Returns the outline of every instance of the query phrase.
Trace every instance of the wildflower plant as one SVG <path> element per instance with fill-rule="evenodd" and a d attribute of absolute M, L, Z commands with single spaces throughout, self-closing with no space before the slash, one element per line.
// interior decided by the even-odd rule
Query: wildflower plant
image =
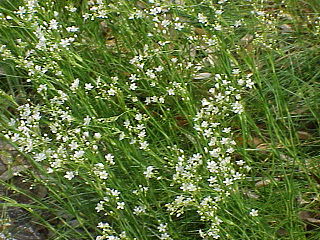
<path fill-rule="evenodd" d="M 58 206 L 68 212 L 78 222 L 76 227 L 68 223 L 64 226 L 54 226 L 56 239 L 229 239 L 230 234 L 223 229 L 234 222 L 234 215 L 225 209 L 241 192 L 241 188 L 252 168 L 237 141 L 240 126 L 245 120 L 246 96 L 260 84 L 257 69 L 250 64 L 252 52 L 259 55 L 260 51 L 280 53 L 282 45 L 276 40 L 279 33 L 277 27 L 285 14 L 266 12 L 266 1 L 241 0 L 236 3 L 227 0 L 213 1 L 175 0 L 123 1 L 99 0 L 77 1 L 47 1 L 25 0 L 15 4 L 5 1 L 0 11 L 0 33 L 7 37 L 0 38 L 0 57 L 4 67 L 13 66 L 13 71 L 26 97 L 22 100 L 16 95 L 16 91 L 5 87 L 2 94 L 14 98 L 14 109 L 3 114 L 1 134 L 29 159 L 36 173 L 24 173 L 36 183 L 46 186 L 49 192 L 48 209 L 55 216 L 60 214 L 51 206 Z M 249 205 L 243 207 L 249 219 L 258 216 L 258 210 Z M 61 222 L 67 221 L 62 216 L 58 216 Z M 247 32 L 247 26 L 255 26 Z M 249 36 L 244 40 L 238 36 Z"/>

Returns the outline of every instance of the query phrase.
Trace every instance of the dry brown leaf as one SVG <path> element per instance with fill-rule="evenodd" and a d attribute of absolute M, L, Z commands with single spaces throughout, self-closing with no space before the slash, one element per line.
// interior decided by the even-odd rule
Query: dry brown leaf
<path fill-rule="evenodd" d="M 254 199 L 258 199 L 261 197 L 254 192 L 249 190 L 247 191 L 245 191 L 244 194 L 246 196 L 249 198 Z"/>
<path fill-rule="evenodd" d="M 106 46 L 111 47 L 112 47 L 116 46 L 116 42 L 115 38 L 111 39 L 107 39 L 106 42 Z"/>
<path fill-rule="evenodd" d="M 0 148 L 1 150 L 12 151 L 16 150 L 12 145 L 8 143 L 1 140 L 0 141 Z"/>
<path fill-rule="evenodd" d="M 12 225 L 10 222 L 3 222 L 5 221 L 1 222 L 0 229 L 0 233 L 3 232 Z M 3 239 L 0 235 L 0 240 L 5 240 L 7 239 Z M 2 220 L 4 220 L 3 218 Z"/>
<path fill-rule="evenodd" d="M 297 199 L 298 204 L 301 205 L 302 205 L 310 203 L 310 201 L 306 201 L 306 200 L 301 197 L 303 196 L 298 196 Z"/>
<path fill-rule="evenodd" d="M 246 34 L 242 39 L 241 37 L 240 43 L 244 45 L 246 45 L 253 41 L 254 36 L 250 34 Z"/>
<path fill-rule="evenodd" d="M 22 172 L 28 169 L 28 166 L 26 165 L 17 165 L 19 166 L 14 166 L 9 169 L 2 174 L 0 175 L 0 179 L 4 181 L 6 181 L 10 179 L 15 176 L 21 172 Z"/>
<path fill-rule="evenodd" d="M 280 26 L 281 32 L 282 33 L 286 34 L 287 33 L 291 33 L 295 31 L 291 28 L 293 27 L 287 24 L 284 24 Z"/>
<path fill-rule="evenodd" d="M 297 134 L 299 139 L 302 140 L 306 140 L 311 138 L 313 136 L 309 133 L 304 131 L 298 131 Z"/>
<path fill-rule="evenodd" d="M 1 160 L 3 164 L 8 165 L 12 164 L 14 160 L 13 161 L 13 156 L 7 151 L 0 151 L 0 160 Z"/>
<path fill-rule="evenodd" d="M 263 187 L 268 185 L 272 182 L 271 181 L 270 179 L 266 179 L 264 180 L 259 181 L 254 185 L 258 188 Z"/>
<path fill-rule="evenodd" d="M 206 35 L 207 34 L 206 30 L 202 28 L 195 28 L 194 31 L 196 35 L 201 35 L 199 36 Z"/>
<path fill-rule="evenodd" d="M 252 143 L 257 146 L 263 143 L 263 140 L 257 137 L 255 137 L 252 139 Z"/>
<path fill-rule="evenodd" d="M 182 127 L 183 126 L 187 126 L 188 124 L 188 120 L 183 116 L 178 115 L 176 116 L 175 117 L 176 121 L 178 126 Z"/>
<path fill-rule="evenodd" d="M 298 213 L 300 219 L 305 221 L 309 221 L 308 222 L 316 224 L 320 224 L 320 219 L 315 218 L 313 217 L 311 212 L 305 211 L 300 211 L 299 214 Z"/>
<path fill-rule="evenodd" d="M 263 144 L 259 144 L 256 148 L 261 150 L 265 150 L 270 149 L 270 148 L 269 144 L 265 143 L 261 143 Z"/>
<path fill-rule="evenodd" d="M 48 192 L 47 188 L 43 186 L 40 185 L 36 187 L 35 192 L 38 197 L 43 198 L 47 196 Z"/>
<path fill-rule="evenodd" d="M 146 9 L 147 8 L 147 4 L 145 2 L 141 1 L 137 1 L 136 4 L 137 7 L 141 9 Z"/>
<path fill-rule="evenodd" d="M 306 211 L 300 211 L 298 214 L 299 218 L 303 220 L 305 220 L 310 217 L 311 217 L 310 213 Z"/>
<path fill-rule="evenodd" d="M 199 73 L 194 76 L 193 79 L 197 80 L 201 80 L 210 78 L 212 75 L 211 73 L 205 72 L 203 73 Z"/>
<path fill-rule="evenodd" d="M 282 228 L 278 230 L 277 233 L 281 236 L 287 236 L 288 235 L 288 231 L 285 229 Z"/>
<path fill-rule="evenodd" d="M 312 223 L 319 224 L 320 224 L 320 219 L 312 218 L 307 218 L 306 220 Z"/>
<path fill-rule="evenodd" d="M 0 67 L 0 77 L 1 75 L 4 76 L 6 75 L 4 69 Z"/>
<path fill-rule="evenodd" d="M 290 114 L 294 114 L 297 115 L 302 114 L 308 111 L 309 110 L 305 107 L 300 107 L 302 108 L 299 108 L 295 110 L 290 112 Z"/>

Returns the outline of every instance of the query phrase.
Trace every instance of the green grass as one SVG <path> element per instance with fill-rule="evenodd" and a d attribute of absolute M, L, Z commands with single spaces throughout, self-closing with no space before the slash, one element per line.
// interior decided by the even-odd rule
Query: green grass
<path fill-rule="evenodd" d="M 0 198 L 2 207 L 18 206 L 30 212 L 35 222 L 48 230 L 48 239 L 218 239 L 272 239 L 319 239 L 319 189 L 320 173 L 318 169 L 320 140 L 319 135 L 320 88 L 319 84 L 320 8 L 318 1 L 273 1 L 243 0 L 222 2 L 189 0 L 179 1 L 158 1 L 102 1 L 64 1 L 60 2 L 42 1 L 31 10 L 32 0 L 13 4 L 8 0 L 0 2 L 0 66 L 5 74 L 1 76 L 0 127 L 2 137 L 13 144 L 28 161 L 29 169 L 19 173 L 20 178 L 34 187 L 46 188 L 46 195 L 42 196 L 17 184 L 14 177 L 1 183 L 12 193 Z M 21 15 L 14 11 L 28 2 L 29 9 Z M 28 196 L 30 202 L 25 204 L 15 200 L 15 196 Z M 99 223 L 109 223 L 103 228 L 97 227 Z M 258 215 L 249 215 L 258 209 Z"/>

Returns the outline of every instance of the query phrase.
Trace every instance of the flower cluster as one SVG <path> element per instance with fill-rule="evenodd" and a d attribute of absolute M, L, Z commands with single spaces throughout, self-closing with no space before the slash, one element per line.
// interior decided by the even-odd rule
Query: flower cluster
<path fill-rule="evenodd" d="M 18 72 L 25 76 L 22 80 L 30 89 L 30 99 L 18 105 L 15 118 L 8 121 L 9 128 L 1 132 L 51 177 L 59 177 L 72 187 L 76 184 L 89 193 L 95 195 L 92 214 L 97 221 L 97 240 L 135 239 L 140 234 L 148 238 L 170 240 L 183 233 L 174 233 L 176 224 L 182 224 L 181 217 L 192 210 L 205 226 L 198 229 L 198 236 L 207 239 L 219 239 L 222 221 L 219 213 L 222 205 L 235 190 L 236 185 L 250 168 L 243 160 L 235 160 L 236 149 L 231 118 L 246 111 L 242 101 L 243 93 L 253 88 L 253 75 L 246 70 L 241 71 L 232 52 L 235 48 L 227 36 L 245 24 L 243 18 L 232 22 L 227 15 L 229 1 L 186 1 L 182 0 L 116 1 L 90 0 L 82 4 L 69 4 L 60 9 L 58 4 L 45 1 L 26 0 L 15 12 L 0 14 L 0 21 L 7 26 L 16 26 L 30 32 L 31 39 L 21 32 L 19 38 L 0 45 L 0 55 L 3 60 L 14 64 Z M 114 47 L 107 47 L 102 32 L 104 27 L 114 33 L 116 39 Z M 220 58 L 229 61 L 224 67 L 219 66 Z M 261 18 L 261 13 L 256 11 L 251 14 Z M 133 224 L 131 230 L 126 232 L 126 226 Z M 82 201 L 80 194 L 76 196 L 78 202 Z M 257 212 L 251 211 L 250 216 L 256 216 Z"/>
<path fill-rule="evenodd" d="M 196 207 L 201 220 L 211 222 L 211 227 L 206 233 L 200 230 L 200 235 L 204 238 L 208 237 L 219 238 L 219 226 L 222 222 L 217 215 L 220 203 L 226 200 L 233 190 L 236 182 L 244 177 L 244 172 L 250 169 L 241 161 L 234 162 L 232 154 L 235 150 L 236 143 L 232 138 L 232 128 L 226 126 L 225 118 L 233 114 L 241 114 L 243 111 L 243 107 L 240 101 L 242 92 L 247 88 L 252 88 L 251 74 L 242 77 L 239 69 L 234 69 L 232 76 L 228 77 L 217 73 L 213 79 L 214 85 L 208 92 L 210 97 L 201 99 L 202 106 L 194 119 L 195 124 L 194 127 L 198 134 L 199 138 L 207 144 L 201 148 L 203 153 L 198 152 L 187 158 L 182 149 L 176 149 L 177 160 L 173 180 L 184 194 L 179 196 L 172 202 L 167 204 L 170 214 L 174 214 L 178 217 L 182 215 L 186 209 Z M 202 192 L 210 192 L 210 195 L 206 196 L 199 200 L 197 196 Z"/>
<path fill-rule="evenodd" d="M 158 227 L 157 228 L 160 234 L 159 239 L 162 240 L 172 240 L 172 239 L 169 234 L 168 231 L 168 224 L 166 223 L 160 223 Z"/>
<path fill-rule="evenodd" d="M 100 19 L 104 19 L 108 18 L 108 13 L 109 13 L 108 9 L 109 9 L 108 5 L 102 0 L 91 0 L 87 2 L 88 6 L 88 12 L 87 12 L 84 14 L 83 15 L 84 20 L 88 20 L 87 19 L 91 20 L 95 20 L 96 18 Z"/>
<path fill-rule="evenodd" d="M 146 139 L 147 135 L 145 129 L 146 127 L 144 122 L 146 121 L 146 116 L 142 115 L 141 113 L 137 113 L 134 118 L 136 124 L 131 124 L 129 120 L 127 119 L 124 123 L 125 128 L 128 130 L 128 133 L 126 134 L 122 132 L 120 135 L 120 140 L 124 139 L 127 134 L 131 140 L 129 144 L 138 144 L 140 150 L 149 150 L 149 144 Z"/>
<path fill-rule="evenodd" d="M 96 239 L 97 240 L 127 240 L 131 238 L 128 238 L 125 231 L 124 231 L 119 234 L 118 235 L 114 229 L 113 229 L 109 223 L 104 222 L 100 222 L 97 227 L 102 230 L 102 235 L 97 236 Z"/>
<path fill-rule="evenodd" d="M 123 210 L 125 206 L 125 203 L 122 201 L 120 201 L 120 191 L 116 190 L 117 189 L 106 188 L 106 197 L 105 197 L 97 204 L 96 208 L 95 208 L 97 212 L 103 211 L 105 215 L 109 215 L 111 216 L 115 214 L 111 209 L 110 211 L 110 207 L 114 205 L 115 209 Z"/>

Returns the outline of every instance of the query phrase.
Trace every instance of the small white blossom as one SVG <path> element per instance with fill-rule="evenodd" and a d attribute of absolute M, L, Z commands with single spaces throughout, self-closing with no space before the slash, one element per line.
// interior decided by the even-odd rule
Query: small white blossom
<path fill-rule="evenodd" d="M 90 90 L 94 88 L 94 86 L 90 83 L 86 83 L 85 85 L 85 89 L 88 90 Z"/>
<path fill-rule="evenodd" d="M 169 89 L 167 90 L 168 94 L 169 95 L 175 95 L 174 89 Z"/>
<path fill-rule="evenodd" d="M 124 209 L 125 203 L 123 202 L 117 202 L 117 209 Z"/>
<path fill-rule="evenodd" d="M 144 206 L 135 206 L 133 210 L 135 215 L 139 215 L 145 213 L 146 211 L 146 207 Z"/>
<path fill-rule="evenodd" d="M 101 138 L 101 134 L 99 133 L 95 133 L 94 136 L 95 139 L 100 139 Z"/>
<path fill-rule="evenodd" d="M 72 26 L 71 27 L 67 27 L 66 30 L 69 32 L 76 32 L 80 29 L 78 27 Z"/>
<path fill-rule="evenodd" d="M 109 153 L 110 154 L 105 155 L 105 158 L 110 165 L 114 165 L 115 164 L 114 160 L 114 156 L 113 155 Z"/>
<path fill-rule="evenodd" d="M 104 209 L 103 203 L 105 202 L 101 201 L 97 204 L 97 205 L 95 209 L 97 212 L 103 211 Z"/>
<path fill-rule="evenodd" d="M 250 216 L 254 217 L 258 216 L 258 210 L 254 209 L 251 209 L 251 211 L 249 213 Z"/>
<path fill-rule="evenodd" d="M 148 177 L 148 179 L 153 177 L 155 173 L 153 172 L 154 168 L 153 166 L 148 166 L 146 170 L 143 174 L 144 174 L 147 179 Z"/>
<path fill-rule="evenodd" d="M 143 119 L 143 115 L 140 113 L 139 113 L 135 115 L 135 119 L 138 121 L 141 121 Z"/>
<path fill-rule="evenodd" d="M 74 91 L 78 88 L 80 81 L 78 78 L 76 79 L 75 79 L 73 83 L 72 83 L 70 88 L 73 92 Z"/>
<path fill-rule="evenodd" d="M 70 180 L 74 178 L 75 176 L 74 172 L 71 171 L 67 171 L 65 175 L 64 176 L 66 179 Z"/>
<path fill-rule="evenodd" d="M 85 152 L 82 150 L 78 150 L 80 151 L 75 151 L 74 156 L 76 158 L 81 158 L 84 154 Z"/>
<path fill-rule="evenodd" d="M 46 154 L 44 153 L 39 153 L 35 155 L 34 158 L 35 161 L 40 162 L 46 159 Z"/>
<path fill-rule="evenodd" d="M 130 83 L 129 89 L 133 91 L 137 89 L 137 87 L 136 83 L 132 83 L 131 85 Z"/>
<path fill-rule="evenodd" d="M 59 25 L 60 24 L 56 21 L 58 20 L 53 19 L 51 21 L 50 19 L 49 25 L 49 29 L 53 30 L 57 30 Z"/>
<path fill-rule="evenodd" d="M 140 149 L 145 150 L 147 150 L 149 145 L 147 141 L 142 141 L 144 142 L 140 142 Z"/>
<path fill-rule="evenodd" d="M 201 23 L 206 24 L 208 21 L 207 17 L 202 14 L 203 13 L 198 13 L 198 21 Z"/>

